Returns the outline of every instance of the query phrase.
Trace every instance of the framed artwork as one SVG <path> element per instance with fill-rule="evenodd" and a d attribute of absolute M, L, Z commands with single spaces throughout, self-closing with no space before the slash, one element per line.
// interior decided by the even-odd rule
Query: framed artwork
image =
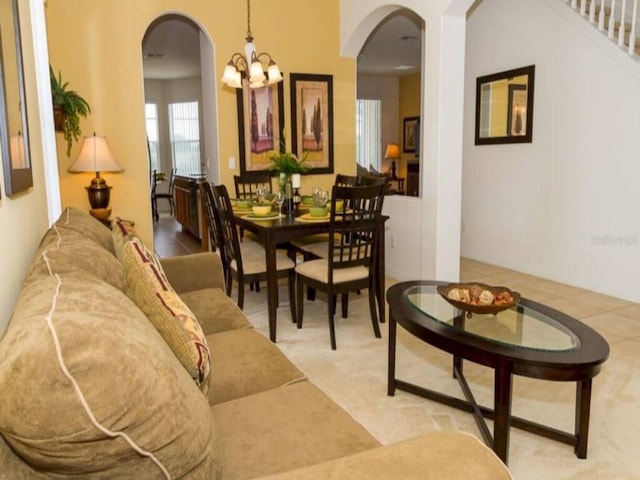
<path fill-rule="evenodd" d="M 475 145 L 511 144 L 516 143 L 532 143 L 532 136 L 535 78 L 535 64 L 510 70 L 477 77 L 476 86 Z"/>
<path fill-rule="evenodd" d="M 309 174 L 334 173 L 333 131 L 333 120 L 332 75 L 326 75 L 290 73 L 292 137 L 292 152 L 309 167 Z"/>
<path fill-rule="evenodd" d="M 249 88 L 247 79 L 243 79 L 243 88 L 237 90 L 237 104 L 238 118 L 240 171 L 243 175 L 253 171 L 269 170 L 271 162 L 268 154 L 273 151 L 282 151 L 284 147 L 283 133 L 284 123 L 283 90 L 283 82 L 258 88 Z"/>
<path fill-rule="evenodd" d="M 508 100 L 507 123 L 508 127 L 507 136 L 522 136 L 526 135 L 527 111 L 527 85 L 521 84 L 509 84 Z"/>
<path fill-rule="evenodd" d="M 417 147 L 419 139 L 419 121 L 420 117 L 405 117 L 403 120 L 403 153 L 417 153 Z"/>
<path fill-rule="evenodd" d="M 7 195 L 18 193 L 33 186 L 26 107 L 18 6 L 17 0 L 1 0 L 0 5 L 0 139 L 3 162 L 5 190 Z"/>

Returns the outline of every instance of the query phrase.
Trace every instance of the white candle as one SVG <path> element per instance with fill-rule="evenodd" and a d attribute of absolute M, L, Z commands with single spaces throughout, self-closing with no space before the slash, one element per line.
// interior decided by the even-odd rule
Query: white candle
<path fill-rule="evenodd" d="M 297 173 L 293 173 L 291 177 L 292 185 L 293 188 L 300 188 L 301 186 L 301 174 Z"/>

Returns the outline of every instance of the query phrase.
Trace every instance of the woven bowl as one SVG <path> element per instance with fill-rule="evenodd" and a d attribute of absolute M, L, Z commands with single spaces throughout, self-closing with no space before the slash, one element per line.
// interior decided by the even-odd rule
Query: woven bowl
<path fill-rule="evenodd" d="M 438 293 L 449 303 L 459 309 L 468 313 L 485 314 L 494 314 L 508 309 L 514 306 L 520 301 L 521 297 L 520 293 L 501 286 L 491 286 L 481 283 L 452 283 L 445 285 L 441 285 L 437 287 Z M 504 304 L 478 305 L 450 299 L 448 295 L 451 290 L 455 288 L 462 289 L 470 289 L 473 287 L 479 287 L 483 290 L 488 290 L 493 294 L 494 298 L 503 292 L 508 292 L 513 300 L 510 304 Z"/>

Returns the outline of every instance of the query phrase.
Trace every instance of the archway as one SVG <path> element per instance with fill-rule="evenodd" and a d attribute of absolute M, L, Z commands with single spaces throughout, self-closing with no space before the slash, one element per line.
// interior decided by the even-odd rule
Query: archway
<path fill-rule="evenodd" d="M 142 41 L 142 54 L 145 106 L 149 159 L 150 185 L 153 179 L 151 173 L 155 170 L 168 179 L 172 171 L 188 176 L 206 176 L 209 181 L 217 182 L 219 177 L 218 146 L 218 132 L 216 116 L 216 98 L 213 47 L 210 37 L 197 22 L 183 15 L 168 14 L 157 18 L 148 26 Z M 169 212 L 169 202 L 160 202 L 157 206 L 161 214 Z M 158 185 L 158 192 L 169 190 L 169 181 Z"/>

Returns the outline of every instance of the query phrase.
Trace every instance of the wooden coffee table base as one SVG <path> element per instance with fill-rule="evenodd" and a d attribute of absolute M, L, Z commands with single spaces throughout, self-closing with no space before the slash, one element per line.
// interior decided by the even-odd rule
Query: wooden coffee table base
<path fill-rule="evenodd" d="M 389 309 L 388 393 L 391 397 L 399 389 L 473 414 L 484 441 L 506 464 L 508 460 L 509 440 L 511 426 L 573 446 L 577 458 L 586 458 L 591 400 L 592 378 L 598 374 L 602 363 L 607 359 L 609 352 L 608 344 L 599 334 L 577 320 L 549 307 L 527 299 L 522 299 L 519 305 L 514 307 L 518 320 L 527 317 L 557 326 L 572 333 L 576 339 L 576 347 L 555 351 L 537 350 L 503 343 L 466 332 L 464 311 L 446 318 L 442 318 L 409 304 L 408 293 L 424 288 L 424 295 L 437 302 L 424 303 L 432 307 L 438 303 L 434 288 L 441 282 L 427 281 L 397 283 L 386 292 Z M 511 415 L 513 375 L 558 382 L 576 382 L 575 431 L 570 433 Z M 454 397 L 397 379 L 395 373 L 397 324 L 424 342 L 451 354 L 453 359 L 453 376 L 459 383 L 465 399 Z M 494 369 L 494 409 L 478 405 L 463 372 L 463 364 L 465 360 Z M 485 419 L 493 420 L 492 435 Z M 441 316 L 447 315 L 441 307 L 436 313 Z"/>

